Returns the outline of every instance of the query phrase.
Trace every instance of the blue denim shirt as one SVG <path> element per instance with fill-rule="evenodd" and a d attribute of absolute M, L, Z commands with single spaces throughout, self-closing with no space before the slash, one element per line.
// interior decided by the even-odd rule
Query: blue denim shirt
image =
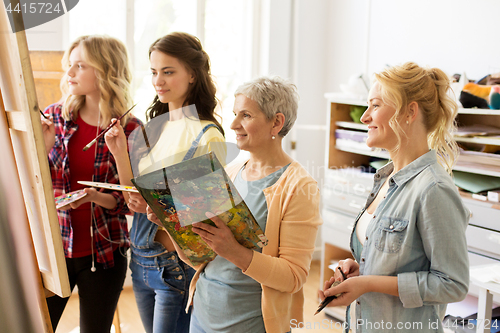
<path fill-rule="evenodd" d="M 463 300 L 468 291 L 469 277 L 469 268 L 467 247 L 465 233 L 469 217 L 469 212 L 464 205 L 451 178 L 438 163 L 435 151 L 431 150 L 396 173 L 389 180 L 389 188 L 385 199 L 380 202 L 367 229 L 364 246 L 356 246 L 357 237 L 355 231 L 359 216 L 356 220 L 351 237 L 351 249 L 360 266 L 360 275 L 374 275 L 397 276 L 399 297 L 373 292 L 362 295 L 356 301 L 356 322 L 350 324 L 360 332 L 444 332 L 441 322 L 444 317 L 447 303 Z M 393 164 L 389 163 L 375 174 L 374 185 L 363 211 L 369 206 L 393 169 Z"/>

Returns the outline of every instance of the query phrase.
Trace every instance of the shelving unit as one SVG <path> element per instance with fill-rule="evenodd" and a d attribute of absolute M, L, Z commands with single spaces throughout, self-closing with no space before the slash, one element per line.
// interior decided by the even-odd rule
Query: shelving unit
<path fill-rule="evenodd" d="M 329 93 L 324 95 L 327 100 L 327 131 L 325 155 L 326 166 L 323 194 L 323 209 L 322 213 L 324 222 L 322 234 L 322 261 L 320 283 L 320 288 L 323 288 L 323 283 L 334 273 L 328 267 L 332 261 L 342 260 L 351 256 L 349 245 L 350 233 L 357 215 L 366 202 L 366 198 L 373 184 L 373 175 L 363 172 L 371 157 L 388 159 L 389 155 L 386 151 L 365 149 L 356 144 L 351 147 L 345 144 L 336 144 L 336 130 L 340 129 L 366 132 L 368 130 L 366 125 L 353 122 L 350 116 L 350 106 L 367 106 L 365 101 L 350 99 L 335 93 Z M 467 231 L 470 265 L 472 266 L 500 262 L 500 204 L 475 200 L 469 193 L 461 193 L 464 202 L 471 212 L 471 217 Z M 500 127 L 500 110 L 466 109 L 461 108 L 457 117 L 457 126 L 479 124 Z M 500 165 L 476 163 L 462 156 L 458 161 L 454 169 L 469 173 L 500 177 Z M 488 145 L 500 146 L 500 138 L 480 137 L 482 138 L 457 138 L 459 142 Z M 326 308 L 326 313 L 340 320 L 345 320 L 345 308 Z M 477 288 L 471 287 L 469 294 L 477 296 L 478 292 Z M 500 302 L 500 298 L 493 301 Z"/>
<path fill-rule="evenodd" d="M 479 144 L 486 145 L 500 145 L 500 138 L 496 137 L 471 137 L 473 138 L 465 137 L 455 137 L 456 142 L 462 142 Z"/>
<path fill-rule="evenodd" d="M 336 146 L 335 148 L 342 151 L 352 153 L 366 155 L 366 156 L 375 157 L 383 159 L 389 159 L 389 154 L 386 152 L 379 150 L 373 150 L 373 151 L 351 148 Z"/>
<path fill-rule="evenodd" d="M 460 108 L 459 110 L 459 114 L 463 114 L 480 115 L 494 115 L 499 116 L 500 114 L 500 110 L 481 109 L 473 108 Z"/>

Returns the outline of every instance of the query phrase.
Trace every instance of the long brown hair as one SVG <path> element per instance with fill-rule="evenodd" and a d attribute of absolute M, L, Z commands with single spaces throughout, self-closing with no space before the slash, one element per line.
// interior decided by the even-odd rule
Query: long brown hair
<path fill-rule="evenodd" d="M 224 134 L 222 127 L 215 117 L 215 109 L 217 105 L 216 91 L 216 87 L 211 75 L 209 55 L 204 51 L 198 38 L 187 33 L 179 32 L 174 32 L 156 40 L 151 46 L 149 50 L 149 58 L 153 51 L 159 51 L 177 59 L 185 66 L 188 71 L 192 72 L 195 78 L 194 82 L 190 86 L 186 99 L 183 104 L 183 106 L 194 104 L 200 120 L 206 120 L 214 122 L 219 128 L 222 134 Z M 157 95 L 147 111 L 147 116 L 148 120 L 165 113 L 169 112 L 169 108 L 168 103 L 161 103 Z"/>
<path fill-rule="evenodd" d="M 190 85 L 186 99 L 182 106 L 195 105 L 199 120 L 206 120 L 215 123 L 222 134 L 225 135 L 222 127 L 215 117 L 215 109 L 217 105 L 216 92 L 216 86 L 212 79 L 210 68 L 210 61 L 208 55 L 203 49 L 199 39 L 187 33 L 179 32 L 174 32 L 158 39 L 150 46 L 149 53 L 150 59 L 152 51 L 158 51 L 178 59 L 195 78 L 194 82 Z M 130 155 L 132 166 L 137 165 L 141 158 L 145 156 L 157 143 L 162 132 L 164 122 L 168 120 L 169 107 L 168 103 L 162 103 L 156 95 L 151 105 L 146 112 L 148 123 L 144 126 L 142 126 L 142 130 L 133 134 L 130 139 L 134 145 L 134 154 Z M 165 115 L 162 120 L 148 121 L 161 115 Z"/>

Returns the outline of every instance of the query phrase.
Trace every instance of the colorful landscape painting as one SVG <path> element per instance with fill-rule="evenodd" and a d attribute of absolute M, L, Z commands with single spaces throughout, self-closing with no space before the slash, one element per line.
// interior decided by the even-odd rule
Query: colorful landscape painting
<path fill-rule="evenodd" d="M 261 248 L 267 244 L 267 239 L 248 208 L 214 154 L 211 152 L 199 157 L 186 161 L 140 176 L 132 180 L 137 189 L 161 221 L 164 227 L 179 245 L 193 265 L 197 265 L 213 260 L 216 254 L 199 236 L 192 231 L 192 223 L 199 222 L 214 224 L 204 213 L 212 212 L 224 221 L 232 231 L 237 241 L 248 248 L 253 249 Z"/>

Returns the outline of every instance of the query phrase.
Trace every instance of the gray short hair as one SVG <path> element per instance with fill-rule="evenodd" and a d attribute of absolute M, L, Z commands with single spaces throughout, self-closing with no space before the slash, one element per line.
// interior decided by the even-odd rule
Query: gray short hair
<path fill-rule="evenodd" d="M 270 121 L 277 113 L 281 113 L 285 116 L 285 120 L 282 130 L 277 134 L 283 137 L 289 132 L 297 118 L 298 101 L 299 97 L 296 86 L 290 82 L 279 77 L 261 77 L 245 83 L 238 87 L 234 95 L 243 95 L 251 99 L 257 103 L 260 109 Z"/>

